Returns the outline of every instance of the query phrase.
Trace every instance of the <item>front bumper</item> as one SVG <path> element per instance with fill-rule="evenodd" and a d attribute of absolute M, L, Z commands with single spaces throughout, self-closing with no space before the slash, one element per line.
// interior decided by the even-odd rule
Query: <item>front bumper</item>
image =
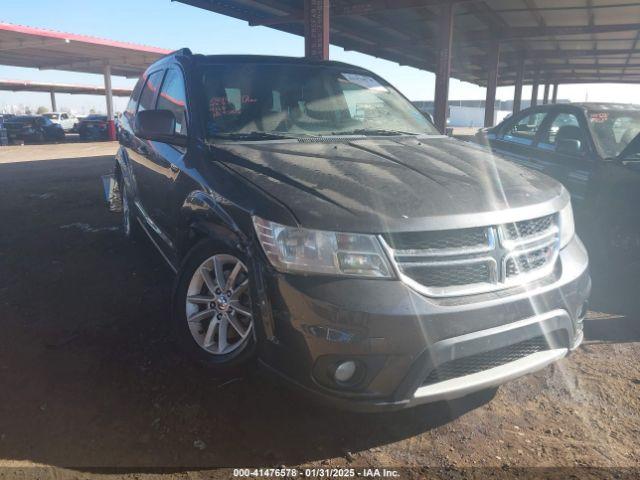
<path fill-rule="evenodd" d="M 577 237 L 561 252 L 557 270 L 550 278 L 508 291 L 446 299 L 426 298 L 399 281 L 305 277 L 278 274 L 265 269 L 263 273 L 264 293 L 260 304 L 271 303 L 262 310 L 266 341 L 261 342 L 260 356 L 263 363 L 295 384 L 333 404 L 354 410 L 367 411 L 398 409 L 424 403 L 461 397 L 540 369 L 566 355 L 580 344 L 582 337 L 582 319 L 591 284 L 587 269 L 588 259 L 583 245 Z M 355 385 L 337 385 L 331 374 L 333 366 L 345 360 L 355 360 L 364 372 Z M 509 351 L 534 339 L 545 346 L 522 357 L 496 365 L 491 352 Z M 436 372 L 453 367 L 461 371 L 462 375 L 426 382 Z M 478 365 L 488 367 L 477 371 Z"/>

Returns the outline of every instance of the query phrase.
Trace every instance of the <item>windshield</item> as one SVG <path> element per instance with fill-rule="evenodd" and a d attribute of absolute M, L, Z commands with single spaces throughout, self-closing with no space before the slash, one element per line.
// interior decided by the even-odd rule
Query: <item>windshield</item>
<path fill-rule="evenodd" d="M 588 116 L 594 135 L 596 141 L 605 155 L 605 157 L 612 158 L 617 157 L 640 132 L 640 110 L 635 111 L 589 111 Z"/>
<path fill-rule="evenodd" d="M 206 103 L 207 135 L 211 137 L 259 135 L 265 136 L 307 135 L 372 134 L 438 134 L 436 128 L 409 102 L 387 83 L 365 72 L 324 66 L 243 64 L 239 65 L 210 65 L 202 67 L 201 77 Z"/>

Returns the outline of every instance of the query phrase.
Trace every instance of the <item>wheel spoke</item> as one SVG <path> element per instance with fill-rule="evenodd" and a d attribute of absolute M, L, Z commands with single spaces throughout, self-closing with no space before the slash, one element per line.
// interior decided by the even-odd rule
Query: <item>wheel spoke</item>
<path fill-rule="evenodd" d="M 230 305 L 235 311 L 249 318 L 252 318 L 252 314 L 251 310 L 247 307 L 241 304 L 240 303 L 240 302 L 236 300 L 231 302 Z"/>
<path fill-rule="evenodd" d="M 245 338 L 249 331 L 249 329 L 243 329 L 238 320 L 238 319 L 231 315 L 229 317 L 229 322 L 239 335 L 243 338 Z"/>
<path fill-rule="evenodd" d="M 226 314 L 219 323 L 218 336 L 218 353 L 222 354 L 227 347 L 228 341 L 227 339 L 229 318 Z"/>
<path fill-rule="evenodd" d="M 210 347 L 213 343 L 213 339 L 215 331 L 215 327 L 219 324 L 218 320 L 214 318 L 215 319 L 212 319 L 207 329 L 203 343 L 204 348 Z"/>
<path fill-rule="evenodd" d="M 238 275 L 242 270 L 242 265 L 239 261 L 235 265 L 228 278 L 225 285 L 225 291 L 233 290 L 232 289 Z"/>
<path fill-rule="evenodd" d="M 197 304 L 209 304 L 215 301 L 215 299 L 213 296 L 201 295 L 195 295 L 187 297 L 187 301 L 190 303 Z"/>
<path fill-rule="evenodd" d="M 224 276 L 223 265 L 219 258 L 216 256 L 213 261 L 214 265 L 215 279 L 219 288 L 223 289 L 226 283 Z"/>
<path fill-rule="evenodd" d="M 192 323 L 201 321 L 209 318 L 213 318 L 215 314 L 215 310 L 211 309 L 207 309 L 202 311 L 201 311 L 194 314 L 190 317 L 187 319 L 188 323 Z"/>
<path fill-rule="evenodd" d="M 216 283 L 212 277 L 211 275 L 211 271 L 203 267 L 200 268 L 200 273 L 203 278 L 208 290 L 210 291 L 210 293 L 214 294 L 217 287 Z"/>

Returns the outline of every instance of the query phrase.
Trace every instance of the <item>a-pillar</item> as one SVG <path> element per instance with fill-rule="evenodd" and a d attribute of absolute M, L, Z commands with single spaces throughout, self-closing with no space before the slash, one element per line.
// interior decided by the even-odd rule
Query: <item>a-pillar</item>
<path fill-rule="evenodd" d="M 557 103 L 558 91 L 558 87 L 559 87 L 558 83 L 555 83 L 553 86 L 552 100 L 551 100 L 553 104 L 555 104 Z"/>
<path fill-rule="evenodd" d="M 111 75 L 111 67 L 108 63 L 104 67 L 104 77 L 105 91 L 106 101 L 107 119 L 108 136 L 111 141 L 116 140 L 116 135 L 114 119 L 113 98 Z"/>
<path fill-rule="evenodd" d="M 434 108 L 434 119 L 435 125 L 441 133 L 446 133 L 446 122 L 448 111 L 448 99 L 450 76 L 452 49 L 454 12 L 454 2 L 446 2 L 441 6 L 439 20 L 439 30 L 438 61 L 436 73 Z"/>

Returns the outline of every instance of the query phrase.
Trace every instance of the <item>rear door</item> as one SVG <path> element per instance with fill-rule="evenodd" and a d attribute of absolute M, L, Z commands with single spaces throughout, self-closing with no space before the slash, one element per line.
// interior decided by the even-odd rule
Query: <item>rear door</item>
<path fill-rule="evenodd" d="M 158 226 L 158 206 L 153 203 L 156 195 L 154 191 L 154 180 L 156 167 L 154 147 L 151 141 L 136 137 L 134 132 L 135 114 L 145 110 L 154 109 L 157 96 L 165 70 L 158 70 L 149 74 L 143 84 L 135 113 L 129 116 L 128 128 L 122 139 L 122 143 L 126 146 L 127 153 L 131 166 L 134 179 L 134 186 L 135 205 L 140 215 L 146 223 L 147 230 L 154 236 L 154 241 L 160 239 L 163 243 L 171 245 L 170 241 Z"/>
<path fill-rule="evenodd" d="M 535 147 L 534 161 L 541 165 L 544 172 L 552 176 L 562 183 L 569 191 L 575 204 L 580 205 L 586 197 L 588 186 L 597 162 L 590 140 L 590 134 L 583 115 L 574 110 L 567 109 L 557 111 L 550 115 L 543 125 Z M 558 141 L 562 136 L 580 141 L 580 151 L 573 153 L 564 153 L 558 150 Z"/>
<path fill-rule="evenodd" d="M 149 192 L 148 198 L 151 214 L 158 226 L 173 243 L 176 237 L 175 208 L 181 207 L 181 202 L 173 198 L 180 195 L 177 186 L 178 177 L 185 168 L 184 161 L 186 149 L 182 147 L 158 142 L 150 142 L 152 154 L 148 160 L 152 163 L 147 164 L 146 180 Z M 185 136 L 188 136 L 188 124 L 187 101 L 184 78 L 182 72 L 176 65 L 167 69 L 161 88 L 157 97 L 155 108 L 172 112 L 176 120 L 175 133 Z"/>

